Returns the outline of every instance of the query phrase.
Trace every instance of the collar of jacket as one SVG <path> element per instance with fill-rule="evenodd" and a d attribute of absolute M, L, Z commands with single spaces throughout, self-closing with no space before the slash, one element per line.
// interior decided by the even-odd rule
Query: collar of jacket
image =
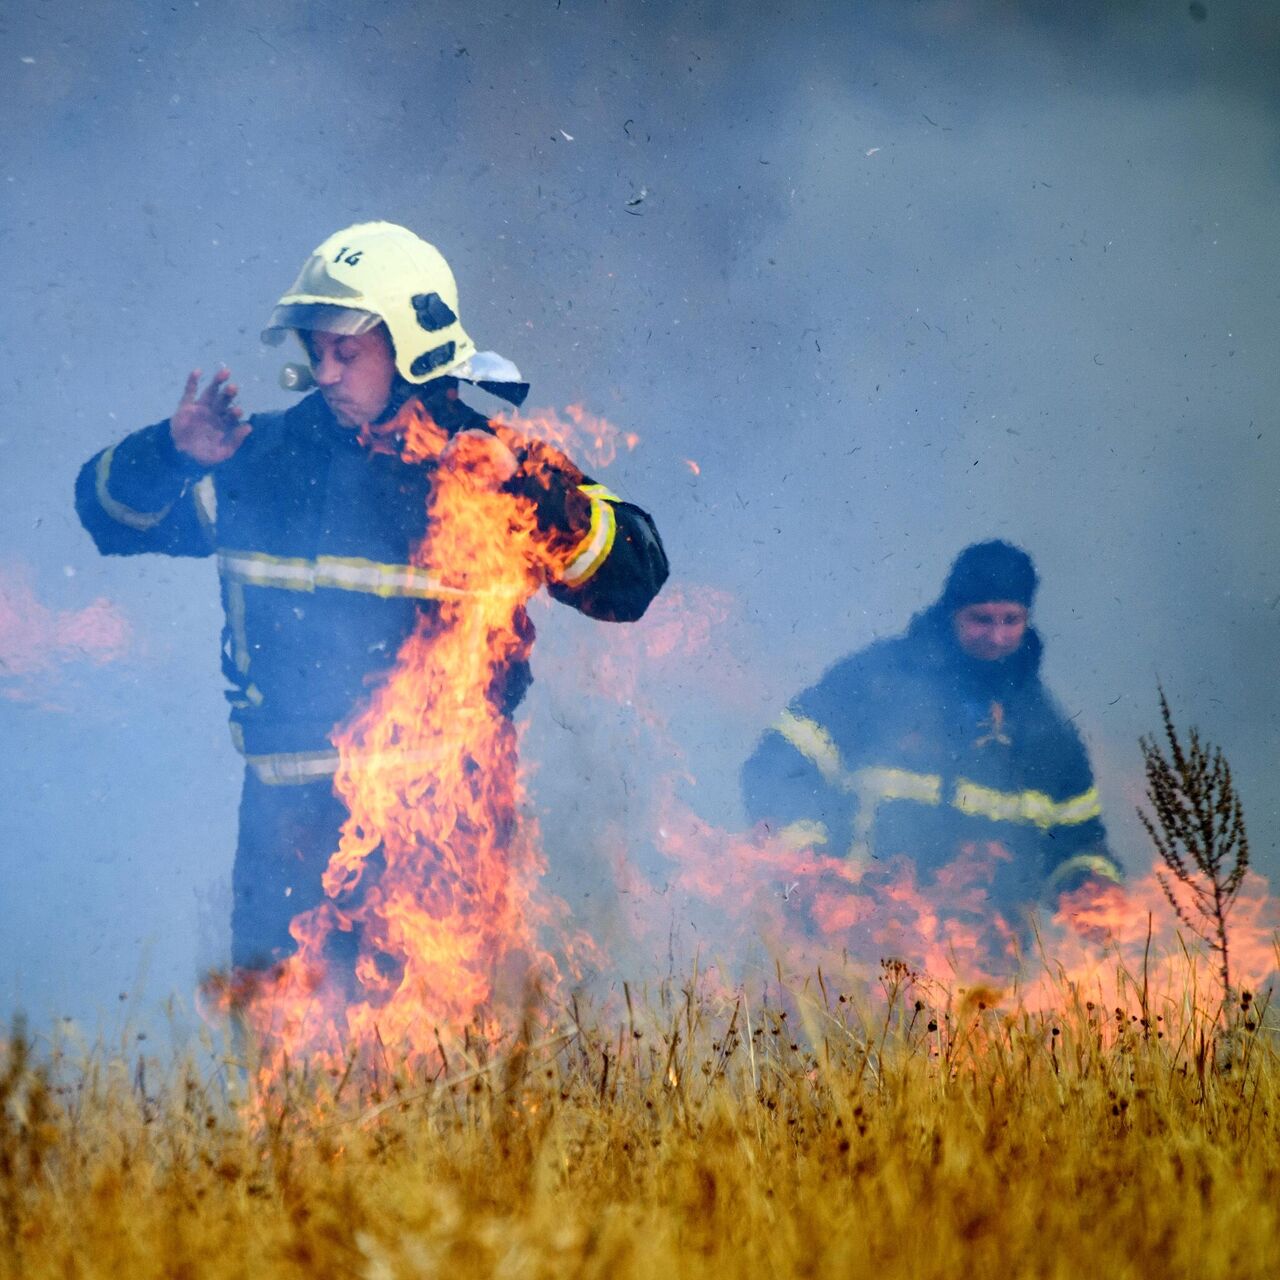
<path fill-rule="evenodd" d="M 401 455 L 405 442 L 407 421 L 410 415 L 425 412 L 443 431 L 446 439 L 466 429 L 492 431 L 489 420 L 458 397 L 456 379 L 438 379 L 424 388 L 403 384 L 410 389 L 409 394 L 393 395 L 391 404 L 378 420 L 357 430 L 339 425 L 320 392 L 313 392 L 288 413 L 302 429 L 336 447 L 360 447 L 372 453 Z"/>
<path fill-rule="evenodd" d="M 443 432 L 446 440 L 464 430 L 492 430 L 487 419 L 459 398 L 457 380 L 446 378 L 433 381 L 423 388 L 411 387 L 408 395 L 394 395 L 388 408 L 376 422 L 362 427 L 355 438 L 372 453 L 403 454 L 410 418 L 424 414 Z"/>

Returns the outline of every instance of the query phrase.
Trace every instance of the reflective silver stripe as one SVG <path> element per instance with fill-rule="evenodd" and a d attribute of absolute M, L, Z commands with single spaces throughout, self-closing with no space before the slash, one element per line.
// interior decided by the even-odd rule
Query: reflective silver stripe
<path fill-rule="evenodd" d="M 246 614 L 243 583 L 227 577 L 224 584 L 225 609 L 230 637 L 232 659 L 238 671 L 243 675 L 247 675 L 251 661 L 246 629 Z"/>
<path fill-rule="evenodd" d="M 95 488 L 97 500 L 105 513 L 116 522 L 138 531 L 146 531 L 156 527 L 166 518 L 172 509 L 173 503 L 156 512 L 139 512 L 120 502 L 111 495 L 108 484 L 115 449 L 114 445 L 103 452 L 95 470 Z"/>
<path fill-rule="evenodd" d="M 252 553 L 220 552 L 218 556 L 219 573 L 230 581 L 244 585 L 272 586 L 303 591 L 314 590 L 315 564 L 304 559 L 291 560 Z"/>
<path fill-rule="evenodd" d="M 245 755 L 246 763 L 260 780 L 267 785 L 297 785 L 332 776 L 337 772 L 342 758 L 336 749 L 322 751 Z M 437 767 L 444 752 L 415 751 L 364 753 L 349 756 L 347 765 L 367 774 L 412 768 L 416 775 L 422 775 Z M 243 734 L 232 733 L 238 749 L 243 746 Z"/>
<path fill-rule="evenodd" d="M 327 588 L 367 593 L 385 597 L 405 597 L 429 599 L 461 599 L 477 594 L 444 584 L 426 571 L 410 565 L 381 563 L 360 559 L 323 556 L 313 560 L 272 556 L 254 552 L 222 551 L 218 557 L 220 573 L 230 582 L 304 592 Z"/>
<path fill-rule="evenodd" d="M 409 596 L 427 598 L 464 598 L 473 593 L 443 584 L 440 580 L 414 566 L 381 564 L 365 560 L 320 556 L 316 561 L 315 586 L 369 592 L 382 596 Z"/>
<path fill-rule="evenodd" d="M 602 486 L 584 486 L 581 491 L 587 494 L 591 503 L 591 523 L 587 534 L 568 565 L 560 574 L 559 580 L 563 585 L 574 587 L 583 584 L 596 572 L 612 550 L 616 535 L 616 515 L 609 500 L 588 491 Z"/>
<path fill-rule="evenodd" d="M 308 753 L 278 753 L 270 755 L 245 756 L 246 762 L 260 781 L 267 785 L 298 785 L 333 776 L 336 772 L 339 764 L 339 754 L 335 751 Z"/>

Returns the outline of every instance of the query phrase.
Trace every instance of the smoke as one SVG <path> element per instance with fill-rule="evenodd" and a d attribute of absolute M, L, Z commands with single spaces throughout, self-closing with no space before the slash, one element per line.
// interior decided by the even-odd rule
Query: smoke
<path fill-rule="evenodd" d="M 40 583 L 69 565 L 130 617 L 154 678 L 99 683 L 95 738 L 73 744 L 76 725 L 44 726 L 18 819 L 47 849 L 28 900 L 35 928 L 84 910 L 80 834 L 111 812 L 120 828 L 95 891 L 120 906 L 128 941 L 105 967 L 75 937 L 41 962 L 88 1011 L 132 981 L 134 938 L 152 939 L 158 973 L 190 973 L 191 898 L 177 889 L 226 872 L 234 844 L 235 761 L 220 723 L 216 582 L 207 564 L 98 560 L 69 512 L 74 470 L 97 448 L 171 412 L 188 368 L 227 360 L 252 410 L 288 403 L 257 334 L 272 302 L 314 243 L 361 216 L 401 220 L 441 245 L 459 275 L 464 322 L 480 344 L 508 354 L 534 382 L 534 405 L 585 404 L 641 438 L 599 478 L 654 512 L 675 566 L 670 599 L 688 610 L 715 600 L 698 643 L 657 650 L 675 615 L 664 600 L 632 631 L 597 626 L 558 608 L 542 609 L 526 743 L 556 884 L 573 907 L 610 892 L 611 833 L 635 831 L 658 778 L 677 766 L 695 811 L 728 830 L 740 824 L 736 774 L 757 735 L 788 697 L 842 654 L 899 629 L 936 591 L 957 548 L 982 536 L 1010 537 L 1037 558 L 1047 678 L 1090 743 L 1117 852 L 1134 869 L 1149 860 L 1130 806 L 1141 787 L 1136 737 L 1155 725 L 1155 678 L 1233 761 L 1261 870 L 1278 871 L 1274 654 L 1280 575 L 1274 340 L 1280 320 L 1277 17 L 1273 5 L 997 4 L 970 0 L 793 6 L 557 3 L 111 5 L 89 10 L 58 0 L 9 15 L 4 232 L 10 332 L 0 450 L 0 560 L 25 559 Z M 594 672 L 625 662 L 637 697 L 595 695 Z M 663 869 L 651 836 L 628 842 L 645 872 Z M 110 777 L 109 794 L 89 800 L 84 771 Z"/>

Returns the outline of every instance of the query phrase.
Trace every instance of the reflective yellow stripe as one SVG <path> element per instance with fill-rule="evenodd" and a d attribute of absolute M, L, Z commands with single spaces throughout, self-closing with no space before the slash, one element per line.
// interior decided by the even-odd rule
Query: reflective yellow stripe
<path fill-rule="evenodd" d="M 273 556 L 260 553 L 222 550 L 218 556 L 220 572 L 227 582 L 303 592 L 325 588 L 367 593 L 385 598 L 400 597 L 427 599 L 461 599 L 474 594 L 448 585 L 416 566 L 400 564 L 385 564 L 363 559 L 322 556 L 314 560 Z"/>
<path fill-rule="evenodd" d="M 775 730 L 802 755 L 816 766 L 824 779 L 832 785 L 845 790 L 847 781 L 838 750 L 828 731 L 812 719 L 800 716 L 788 709 L 783 711 L 773 726 Z"/>
<path fill-rule="evenodd" d="M 216 523 L 217 506 L 213 475 L 209 474 L 200 479 L 193 487 L 192 492 L 195 503 L 197 515 L 208 534 L 212 537 Z"/>
<path fill-rule="evenodd" d="M 232 650 L 231 656 L 237 670 L 244 676 L 249 672 L 250 660 L 246 628 L 245 605 L 243 585 L 237 580 L 224 577 L 225 609 Z"/>
<path fill-rule="evenodd" d="M 423 570 L 409 565 L 391 565 L 355 558 L 319 557 L 316 561 L 315 586 L 367 592 L 383 597 L 446 598 L 463 598 L 473 593 L 446 585 Z"/>
<path fill-rule="evenodd" d="M 795 850 L 823 846 L 829 842 L 829 831 L 823 823 L 810 820 L 801 820 L 792 823 L 778 830 L 777 839 L 788 849 Z"/>
<path fill-rule="evenodd" d="M 580 488 L 591 500 L 591 522 L 587 534 L 573 553 L 569 563 L 559 576 L 559 580 L 563 585 L 574 587 L 582 585 L 595 574 L 611 552 L 616 536 L 616 515 L 611 504 L 604 496 L 590 491 L 603 490 L 603 486 L 584 486 Z"/>
<path fill-rule="evenodd" d="M 873 766 L 857 770 L 852 776 L 852 785 L 863 804 L 892 800 L 911 800 L 936 806 L 941 801 L 942 779 L 940 775 L 920 773 L 902 769 Z"/>
<path fill-rule="evenodd" d="M 338 752 L 333 749 L 312 752 L 263 754 L 249 755 L 246 750 L 243 726 L 233 719 L 229 725 L 232 744 L 261 783 L 273 786 L 302 784 L 334 776 L 339 762 Z"/>
<path fill-rule="evenodd" d="M 1019 792 L 1003 792 L 961 779 L 957 781 L 952 802 L 954 807 L 967 814 L 997 821 L 1023 822 L 1035 825 L 1046 831 L 1052 826 L 1077 825 L 1098 816 L 1102 812 L 1096 787 L 1058 804 L 1044 792 L 1030 790 Z"/>
<path fill-rule="evenodd" d="M 880 804 L 884 802 L 906 800 L 932 805 L 940 804 L 942 791 L 942 777 L 938 775 L 882 766 L 868 766 L 855 771 L 847 781 L 846 788 L 858 797 L 858 808 L 853 820 L 852 840 L 848 855 L 853 861 L 866 861 L 872 856 L 872 834 Z"/>
<path fill-rule="evenodd" d="M 139 531 L 147 531 L 159 525 L 168 515 L 174 504 L 170 504 L 158 512 L 145 513 L 137 511 L 116 500 L 109 492 L 108 481 L 115 450 L 113 446 L 105 451 L 100 458 L 95 471 L 97 500 L 106 514 L 118 523 Z"/>
<path fill-rule="evenodd" d="M 613 502 L 622 500 L 605 485 L 597 483 L 579 485 L 580 491 L 589 497 L 596 497 Z"/>
<path fill-rule="evenodd" d="M 1097 817 L 1101 814 L 1100 796 L 1095 786 L 1084 792 L 1057 805 L 1056 825 L 1077 825 Z"/>
<path fill-rule="evenodd" d="M 1123 874 L 1119 867 L 1108 856 L 1097 854 L 1082 854 L 1068 860 L 1055 869 L 1049 878 L 1048 885 L 1050 889 L 1075 872 L 1083 871 L 1116 884 L 1123 884 Z"/>

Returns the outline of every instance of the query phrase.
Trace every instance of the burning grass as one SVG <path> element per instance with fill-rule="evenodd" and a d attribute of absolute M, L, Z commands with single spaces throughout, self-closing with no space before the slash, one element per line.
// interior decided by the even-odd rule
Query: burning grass
<path fill-rule="evenodd" d="M 173 1064 L 160 1080 L 156 1063 L 98 1054 L 74 1064 L 64 1047 L 31 1049 L 20 1033 L 10 1037 L 0 1063 L 0 1275 L 169 1277 L 668 1276 L 1264 1276 L 1280 1268 L 1280 1065 L 1273 1016 L 1243 993 L 1224 1017 L 1186 1000 L 1130 1001 L 1113 1005 L 1066 988 L 1056 1011 L 1032 1013 L 984 986 L 948 994 L 892 961 L 870 983 L 822 976 L 801 990 L 722 993 L 700 980 L 658 986 L 593 1019 L 580 1008 L 533 1010 L 522 1041 L 491 1057 L 477 1040 L 411 1072 L 381 1057 L 336 1073 L 292 1068 L 255 1095 L 243 1070 L 218 1054 Z M 1188 960 L 1187 994 L 1200 987 Z"/>

